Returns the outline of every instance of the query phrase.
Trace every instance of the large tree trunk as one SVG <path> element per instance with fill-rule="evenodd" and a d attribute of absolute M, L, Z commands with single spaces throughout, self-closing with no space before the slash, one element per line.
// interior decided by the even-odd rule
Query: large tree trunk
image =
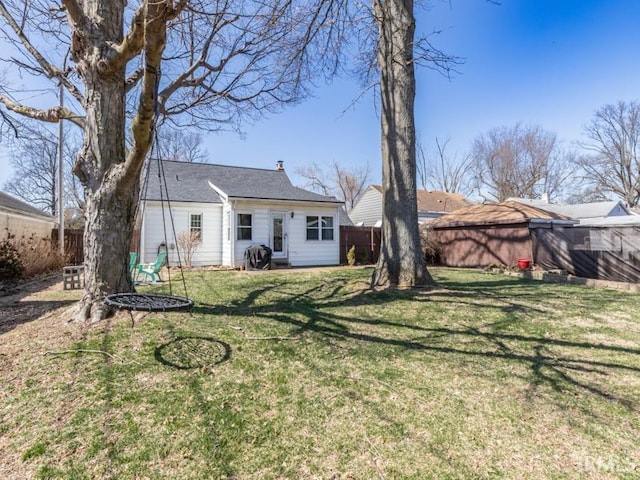
<path fill-rule="evenodd" d="M 383 208 L 382 223 L 382 244 L 379 259 L 372 278 L 372 286 L 413 287 L 431 285 L 433 281 L 426 268 L 424 257 L 421 250 L 418 226 L 416 186 L 416 158 L 414 113 L 415 81 L 413 57 L 413 47 L 415 24 L 413 13 L 413 0 L 374 0 L 374 7 L 379 30 L 378 60 L 380 72 L 381 112 Z"/>
<path fill-rule="evenodd" d="M 76 160 L 74 171 L 84 186 L 86 197 L 84 245 L 85 267 L 85 291 L 80 304 L 79 319 L 101 320 L 111 313 L 102 301 L 110 293 L 131 291 L 132 287 L 128 269 L 128 255 L 137 195 L 137 182 L 125 182 L 121 173 L 126 156 L 124 133 L 126 124 L 125 109 L 125 66 L 105 71 L 102 65 L 110 54 L 108 41 L 118 45 L 123 39 L 123 17 L 124 1 L 107 2 L 85 1 L 84 9 L 88 18 L 100 18 L 101 35 L 86 36 L 74 44 L 76 60 L 85 85 L 85 122 L 83 147 Z"/>
<path fill-rule="evenodd" d="M 76 159 L 74 171 L 83 184 L 86 195 L 84 248 L 85 260 L 85 291 L 79 306 L 79 319 L 97 321 L 107 317 L 112 311 L 102 301 L 111 293 L 132 291 L 128 260 L 139 189 L 139 180 L 143 162 L 150 146 L 160 62 L 166 39 L 166 21 L 169 15 L 177 14 L 169 0 L 144 3 L 134 16 L 131 30 L 124 38 L 123 27 L 125 2 L 121 0 L 84 0 L 82 4 L 67 0 L 66 4 L 72 25 L 72 57 L 77 64 L 85 86 L 85 104 L 84 141 L 82 150 Z M 125 144 L 126 113 L 125 69 L 128 60 L 141 50 L 145 50 L 145 66 L 137 114 L 132 123 L 133 143 L 127 152 Z"/>

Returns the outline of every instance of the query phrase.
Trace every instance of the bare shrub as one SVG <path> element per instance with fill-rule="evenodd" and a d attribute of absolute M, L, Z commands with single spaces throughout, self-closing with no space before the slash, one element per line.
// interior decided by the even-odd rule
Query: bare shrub
<path fill-rule="evenodd" d="M 200 232 L 194 231 L 182 231 L 177 236 L 177 244 L 180 251 L 182 252 L 184 260 L 186 266 L 190 268 L 192 265 L 192 259 L 194 254 L 197 249 L 201 244 L 201 236 Z"/>
<path fill-rule="evenodd" d="M 419 227 L 421 248 L 427 263 L 432 265 L 438 263 L 441 249 L 441 246 L 434 233 L 432 228 L 428 224 L 423 224 Z"/>
<path fill-rule="evenodd" d="M 22 276 L 27 278 L 60 269 L 65 265 L 65 258 L 48 238 L 35 238 L 33 235 L 27 239 L 23 238 L 19 243 L 18 247 L 24 268 Z"/>
<path fill-rule="evenodd" d="M 4 242 L 2 250 L 5 266 L 11 266 L 18 267 L 12 269 L 12 276 L 24 278 L 29 278 L 56 270 L 62 268 L 65 263 L 65 258 L 52 244 L 51 240 L 47 238 L 37 238 L 33 235 L 18 239 L 12 236 Z"/>
<path fill-rule="evenodd" d="M 12 237 L 10 233 L 7 239 L 0 242 L 0 278 L 9 279 L 20 277 L 24 269 L 18 250 L 12 240 Z"/>

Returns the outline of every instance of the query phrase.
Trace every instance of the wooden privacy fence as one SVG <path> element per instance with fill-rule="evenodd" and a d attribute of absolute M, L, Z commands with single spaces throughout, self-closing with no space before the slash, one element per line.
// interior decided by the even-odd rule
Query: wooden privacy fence
<path fill-rule="evenodd" d="M 379 257 L 381 240 L 381 228 L 377 227 L 347 226 L 340 226 L 340 264 L 347 264 L 347 253 L 351 247 L 355 245 L 356 255 L 356 259 L 358 263 L 376 263 Z"/>
<path fill-rule="evenodd" d="M 66 260 L 66 265 L 82 265 L 84 259 L 83 248 L 83 230 L 71 229 L 64 229 L 64 240 Z M 51 238 L 52 244 L 57 250 L 58 246 L 58 229 L 56 228 L 51 230 Z"/>
<path fill-rule="evenodd" d="M 64 237 L 66 261 L 67 265 L 82 265 L 84 262 L 84 258 L 83 239 L 84 231 L 77 229 L 64 229 Z M 131 251 L 138 251 L 140 240 L 140 230 L 134 230 L 131 242 Z M 58 241 L 58 228 L 52 229 L 51 236 L 52 245 L 57 249 Z"/>
<path fill-rule="evenodd" d="M 347 260 L 346 256 L 349 249 L 355 244 L 356 250 L 356 258 L 359 263 L 373 263 L 377 262 L 380 250 L 381 238 L 381 229 L 378 227 L 366 227 L 340 226 L 340 264 L 346 264 Z M 72 265 L 81 265 L 84 263 L 83 244 L 83 230 L 77 230 L 65 229 L 65 250 L 67 257 L 67 264 Z M 138 251 L 140 240 L 140 230 L 134 230 L 131 243 L 131 251 Z M 57 247 L 58 241 L 58 229 L 53 229 L 51 233 L 52 244 Z"/>

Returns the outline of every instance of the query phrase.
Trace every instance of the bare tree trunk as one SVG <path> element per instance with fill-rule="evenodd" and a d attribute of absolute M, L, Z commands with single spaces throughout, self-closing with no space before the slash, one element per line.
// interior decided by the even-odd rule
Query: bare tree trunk
<path fill-rule="evenodd" d="M 382 245 L 379 259 L 371 281 L 372 286 L 411 287 L 431 285 L 433 281 L 427 269 L 420 245 L 417 210 L 416 185 L 416 163 L 414 111 L 415 83 L 413 48 L 415 25 L 413 14 L 413 0 L 374 0 L 374 9 L 379 30 L 378 57 L 380 73 L 383 187 Z"/>
<path fill-rule="evenodd" d="M 101 71 L 101 65 L 110 54 L 106 40 L 118 44 L 122 41 L 124 1 L 98 2 L 88 0 L 84 6 L 86 18 L 101 17 L 101 35 L 84 35 L 83 39 L 74 41 L 74 54 L 86 88 L 84 139 L 82 151 L 77 156 L 73 171 L 80 179 L 84 187 L 86 196 L 84 246 L 85 264 L 85 292 L 80 304 L 79 319 L 99 320 L 108 315 L 109 310 L 102 302 L 106 295 L 115 292 L 131 291 L 131 281 L 128 273 L 127 256 L 133 215 L 136 199 L 136 188 L 123 188 L 121 175 L 117 174 L 117 166 L 123 164 L 126 154 L 124 135 L 125 127 L 125 74 L 124 65 L 105 75 Z M 78 31 L 86 32 L 83 26 L 79 25 Z"/>
<path fill-rule="evenodd" d="M 73 27 L 72 56 L 84 81 L 86 94 L 83 150 L 77 155 L 74 171 L 84 186 L 86 197 L 84 246 L 85 260 L 85 291 L 79 306 L 78 319 L 97 321 L 107 317 L 112 311 L 102 302 L 107 295 L 117 292 L 131 292 L 132 286 L 128 263 L 130 245 L 138 197 L 140 172 L 151 143 L 153 118 L 160 62 L 166 39 L 166 18 L 176 13 L 170 1 L 146 3 L 136 12 L 132 29 L 125 39 L 123 35 L 124 1 L 85 0 L 82 5 L 69 0 L 65 0 Z M 145 67 L 138 110 L 132 124 L 133 142 L 128 151 L 125 146 L 125 69 L 127 58 L 142 49 L 145 53 Z M 119 45 L 115 51 L 113 45 Z"/>

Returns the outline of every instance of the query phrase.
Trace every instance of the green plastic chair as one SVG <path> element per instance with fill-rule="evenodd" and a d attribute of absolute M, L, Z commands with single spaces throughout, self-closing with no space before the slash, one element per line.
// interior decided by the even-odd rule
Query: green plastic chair
<path fill-rule="evenodd" d="M 143 274 L 145 279 L 150 276 L 152 283 L 156 283 L 156 281 L 162 281 L 159 273 L 166 260 L 167 256 L 167 252 L 160 252 L 155 261 L 156 262 L 144 264 L 138 264 L 136 276 L 136 281 L 140 274 Z"/>
<path fill-rule="evenodd" d="M 131 278 L 133 279 L 135 274 L 136 264 L 137 266 L 138 253 L 136 252 L 130 252 L 129 257 L 129 270 Z"/>

